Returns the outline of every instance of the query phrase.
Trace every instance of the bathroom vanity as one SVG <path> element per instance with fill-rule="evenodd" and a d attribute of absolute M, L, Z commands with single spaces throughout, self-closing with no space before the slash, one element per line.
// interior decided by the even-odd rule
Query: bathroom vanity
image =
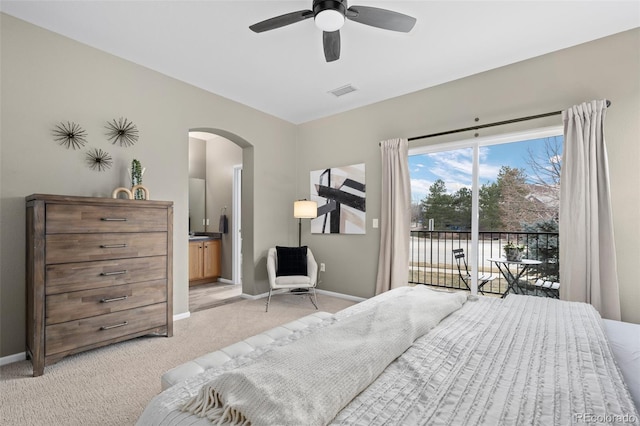
<path fill-rule="evenodd" d="M 189 237 L 189 286 L 213 282 L 221 275 L 221 234 L 217 233 L 198 234 Z"/>

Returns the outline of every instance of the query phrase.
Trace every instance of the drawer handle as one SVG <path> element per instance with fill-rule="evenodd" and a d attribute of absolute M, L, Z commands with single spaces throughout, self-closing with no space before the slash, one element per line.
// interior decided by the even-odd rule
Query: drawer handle
<path fill-rule="evenodd" d="M 120 271 L 106 272 L 100 273 L 100 276 L 109 276 L 126 274 L 128 272 L 125 270 Z"/>
<path fill-rule="evenodd" d="M 127 244 L 103 244 L 105 245 L 100 245 L 100 248 L 126 248 L 127 246 Z"/>
<path fill-rule="evenodd" d="M 105 217 L 101 218 L 101 221 L 127 221 L 127 218 L 112 218 Z"/>
<path fill-rule="evenodd" d="M 101 326 L 100 329 L 102 331 L 120 327 L 128 325 L 128 321 L 126 321 L 122 323 L 109 326 Z"/>
<path fill-rule="evenodd" d="M 125 300 L 129 297 L 126 295 L 124 296 L 112 298 L 104 298 L 100 300 L 100 303 L 107 303 L 117 301 Z"/>

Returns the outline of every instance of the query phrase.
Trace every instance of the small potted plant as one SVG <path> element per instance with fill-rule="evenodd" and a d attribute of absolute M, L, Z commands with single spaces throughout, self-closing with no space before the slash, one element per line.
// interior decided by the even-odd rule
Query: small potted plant
<path fill-rule="evenodd" d="M 525 250 L 525 246 L 521 244 L 517 244 L 513 242 L 509 241 L 503 246 L 503 250 L 505 254 L 507 261 L 521 261 L 524 250 Z"/>
<path fill-rule="evenodd" d="M 136 159 L 132 159 L 131 168 L 129 172 L 132 187 L 142 184 L 142 178 L 145 172 L 146 168 L 143 168 L 140 161 Z M 139 200 L 145 199 L 145 195 L 147 199 L 149 194 L 144 194 L 144 191 L 141 189 L 136 189 L 133 191 L 134 199 Z"/>

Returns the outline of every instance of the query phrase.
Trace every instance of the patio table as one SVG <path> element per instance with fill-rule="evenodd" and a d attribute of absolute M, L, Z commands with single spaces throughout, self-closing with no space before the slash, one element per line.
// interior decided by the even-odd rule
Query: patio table
<path fill-rule="evenodd" d="M 528 259 L 522 259 L 519 261 L 512 261 L 505 258 L 489 258 L 486 260 L 494 262 L 506 280 L 508 284 L 506 291 L 502 294 L 502 298 L 506 297 L 510 290 L 517 294 L 519 293 L 518 288 L 518 281 L 531 266 L 538 265 L 542 263 L 541 261 Z M 515 265 L 516 269 L 515 275 L 511 270 L 510 266 Z M 524 291 L 522 294 L 526 294 Z"/>

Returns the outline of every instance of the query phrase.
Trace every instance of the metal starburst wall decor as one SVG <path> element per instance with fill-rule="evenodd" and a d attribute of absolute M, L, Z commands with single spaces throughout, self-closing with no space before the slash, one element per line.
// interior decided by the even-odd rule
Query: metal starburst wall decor
<path fill-rule="evenodd" d="M 80 149 L 86 144 L 86 140 L 87 132 L 79 125 L 73 122 L 61 122 L 56 125 L 53 131 L 54 140 L 67 148 Z"/>
<path fill-rule="evenodd" d="M 107 123 L 106 127 L 108 140 L 115 145 L 117 142 L 120 146 L 127 147 L 134 145 L 138 140 L 138 130 L 135 124 L 127 119 L 122 117 L 117 120 L 115 119 Z"/>
<path fill-rule="evenodd" d="M 92 170 L 104 171 L 112 167 L 113 162 L 112 157 L 106 152 L 98 148 L 94 148 L 86 154 L 86 160 Z"/>

